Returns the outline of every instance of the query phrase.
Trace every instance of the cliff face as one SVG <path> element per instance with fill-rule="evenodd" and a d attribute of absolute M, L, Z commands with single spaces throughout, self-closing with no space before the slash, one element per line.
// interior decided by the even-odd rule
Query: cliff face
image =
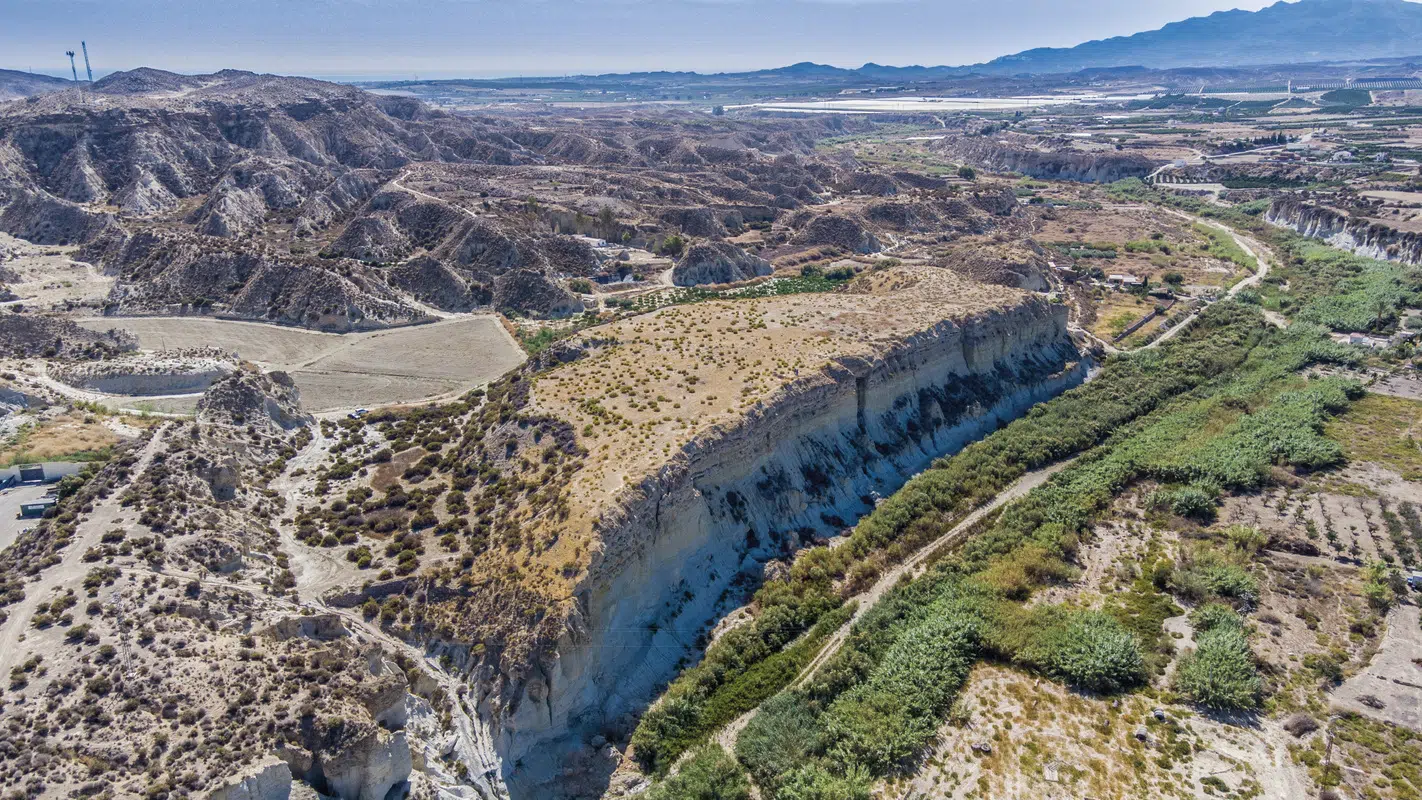
<path fill-rule="evenodd" d="M 1274 200 L 1264 218 L 1272 224 L 1288 228 L 1307 236 L 1325 240 L 1331 245 L 1366 257 L 1415 265 L 1422 264 L 1422 235 L 1400 231 L 1382 224 L 1351 218 L 1339 211 L 1310 204 L 1293 197 L 1283 197 Z"/>
<path fill-rule="evenodd" d="M 1016 172 L 1033 178 L 1100 183 L 1108 183 L 1131 177 L 1145 177 L 1155 168 L 1153 162 L 1140 155 L 1113 152 L 1095 153 L 1074 150 L 1066 146 L 1043 148 L 1037 140 L 1024 137 L 998 138 L 987 136 L 949 135 L 934 147 L 952 158 L 984 171 L 1001 173 Z"/>
<path fill-rule="evenodd" d="M 576 588 L 577 612 L 555 651 L 524 684 L 524 696 L 502 720 L 497 743 L 514 798 L 576 796 L 589 787 L 552 786 L 598 734 L 623 728 L 675 674 L 682 659 L 695 656 L 697 635 L 725 612 L 735 583 L 760 574 L 765 562 L 788 555 L 811 538 L 838 534 L 937 457 L 954 452 L 1042 401 L 1084 380 L 1086 366 L 1067 334 L 1065 309 L 1027 298 L 956 322 L 944 320 L 865 355 L 833 358 L 824 369 L 789 383 L 735 424 L 713 428 L 676 451 L 660 468 L 627 489 L 595 522 L 597 537 L 592 564 Z M 585 760 L 576 772 L 587 776 Z"/>

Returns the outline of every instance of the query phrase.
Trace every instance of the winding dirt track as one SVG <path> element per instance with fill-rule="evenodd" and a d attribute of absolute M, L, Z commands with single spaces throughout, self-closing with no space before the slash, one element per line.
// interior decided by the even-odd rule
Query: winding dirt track
<path fill-rule="evenodd" d="M 791 686 L 802 686 L 839 651 L 857 621 L 906 575 L 915 576 L 926 559 L 941 549 L 961 542 L 978 522 L 1007 504 L 1024 496 L 1072 463 L 1074 457 L 1026 474 L 1002 491 L 989 503 L 977 509 L 947 532 L 915 553 L 912 557 L 884 574 L 870 589 L 850 599 L 858 604 L 854 615 L 832 635 L 821 650 L 797 677 Z M 1270 262 L 1260 253 L 1267 253 L 1267 248 L 1255 240 L 1241 236 L 1225 226 L 1181 212 L 1169 210 L 1173 214 L 1226 232 L 1247 255 L 1255 259 L 1257 267 L 1253 275 L 1241 281 L 1230 289 L 1227 296 L 1234 297 L 1247 288 L 1258 285 L 1269 272 Z M 717 732 L 713 738 L 729 752 L 733 752 L 739 734 L 758 711 L 754 708 Z M 1190 326 L 1201 313 L 1202 308 L 1149 344 L 1134 352 L 1156 348 Z M 1285 324 L 1278 315 L 1266 315 L 1270 322 L 1281 327 Z"/>
<path fill-rule="evenodd" d="M 81 558 L 92 547 L 98 544 L 104 533 L 115 525 L 120 517 L 129 512 L 120 505 L 122 490 L 147 470 L 168 434 L 171 422 L 157 429 L 143 447 L 138 462 L 131 468 L 128 479 L 113 490 L 108 497 L 96 503 L 93 511 L 82 518 L 75 536 L 60 554 L 60 562 L 42 571 L 40 579 L 26 584 L 24 600 L 6 609 L 9 618 L 0 627 L 0 673 L 8 674 L 21 655 L 20 640 L 41 601 L 48 601 L 52 595 L 42 589 L 56 589 L 79 584 L 92 567 Z"/>
<path fill-rule="evenodd" d="M 883 574 L 871 588 L 849 600 L 858 604 L 854 614 L 828 640 L 816 657 L 798 675 L 791 686 L 803 686 L 843 645 L 855 624 L 894 586 L 905 576 L 917 576 L 919 569 L 930 556 L 944 547 L 959 543 L 967 537 L 974 526 L 990 514 L 1047 482 L 1050 478 L 1073 462 L 1072 458 L 1026 474 L 1002 491 L 990 502 L 976 509 L 950 530 L 917 551 L 913 556 Z M 739 734 L 759 710 L 754 709 L 723 728 L 712 738 L 729 752 L 733 752 Z"/>

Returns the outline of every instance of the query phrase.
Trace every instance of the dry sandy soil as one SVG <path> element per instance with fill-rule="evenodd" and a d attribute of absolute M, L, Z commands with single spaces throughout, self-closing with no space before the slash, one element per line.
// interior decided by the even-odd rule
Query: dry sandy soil
<path fill-rule="evenodd" d="M 116 327 L 134 333 L 145 350 L 214 346 L 234 351 L 240 358 L 291 373 L 302 393 L 302 404 L 314 413 L 416 401 L 453 394 L 495 379 L 524 361 L 521 350 L 493 316 L 465 316 L 428 325 L 340 335 L 249 322 L 185 318 L 95 318 L 80 320 L 80 324 L 98 331 Z"/>
<path fill-rule="evenodd" d="M 732 426 L 751 408 L 799 378 L 811 378 L 835 357 L 868 355 L 902 335 L 919 332 L 943 320 L 1016 304 L 1023 294 L 1015 290 L 974 283 L 943 269 L 903 267 L 862 278 L 847 291 L 814 296 L 809 303 L 804 296 L 703 303 L 670 307 L 582 334 L 581 339 L 613 339 L 619 344 L 541 375 L 533 392 L 534 408 L 569 422 L 586 437 L 591 455 L 572 486 L 576 508 L 594 509 L 638 477 L 664 463 L 672 451 L 716 425 Z"/>
<path fill-rule="evenodd" d="M 9 287 L 19 298 L 18 302 L 44 309 L 78 303 L 101 303 L 112 287 L 115 278 L 103 276 L 91 265 L 70 260 L 77 247 L 41 246 L 32 244 L 0 232 L 0 267 L 15 272 L 19 279 L 9 283 Z"/>

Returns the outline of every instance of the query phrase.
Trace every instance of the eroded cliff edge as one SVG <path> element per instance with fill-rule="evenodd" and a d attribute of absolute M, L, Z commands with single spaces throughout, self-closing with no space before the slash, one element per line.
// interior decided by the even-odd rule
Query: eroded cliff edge
<path fill-rule="evenodd" d="M 1324 240 L 1332 246 L 1349 251 L 1361 256 L 1413 265 L 1422 264 L 1422 235 L 1401 231 L 1383 224 L 1352 217 L 1337 210 L 1313 204 L 1296 197 L 1280 197 L 1273 200 L 1265 218 L 1269 223 L 1293 230 L 1303 235 Z"/>
<path fill-rule="evenodd" d="M 590 564 L 575 586 L 566 630 L 517 686 L 486 692 L 486 711 L 497 718 L 497 744 L 514 797 L 582 796 L 617 760 L 605 738 L 621 736 L 685 659 L 694 659 L 706 631 L 745 585 L 759 581 L 765 562 L 784 558 L 813 539 L 837 535 L 938 456 L 949 454 L 1084 379 L 1088 365 L 1066 332 L 1066 310 L 1028 294 L 957 282 L 942 270 L 901 270 L 860 291 L 895 302 L 899 313 L 885 315 L 882 332 L 825 340 L 823 365 L 800 373 L 732 419 L 721 418 L 674 449 L 658 450 L 659 441 L 642 441 L 643 454 L 609 452 L 603 465 L 594 458 L 572 490 L 587 506 L 592 533 Z M 832 317 L 862 326 L 871 310 L 851 303 Z M 604 342 L 590 341 L 577 365 L 586 371 L 599 361 Z M 534 393 L 536 405 L 550 410 L 564 404 L 541 385 Z M 654 344 L 638 361 L 657 371 Z M 969 286 L 978 302 L 961 303 Z"/>

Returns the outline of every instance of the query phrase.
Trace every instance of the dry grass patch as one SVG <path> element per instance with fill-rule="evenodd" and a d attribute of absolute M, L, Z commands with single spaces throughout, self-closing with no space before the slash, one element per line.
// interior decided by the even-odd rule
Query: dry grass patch
<path fill-rule="evenodd" d="M 1370 393 L 1350 406 L 1347 412 L 1334 418 L 1325 428 L 1327 435 L 1339 443 L 1350 461 L 1366 461 L 1389 467 L 1410 481 L 1422 480 L 1422 449 L 1414 438 L 1422 428 L 1422 402 L 1408 399 Z"/>
<path fill-rule="evenodd" d="M 121 438 L 94 415 L 74 413 L 48 420 L 22 430 L 13 442 L 0 451 L 0 466 L 12 466 L 19 463 L 71 460 L 92 460 L 101 456 L 106 450 L 119 442 Z"/>

